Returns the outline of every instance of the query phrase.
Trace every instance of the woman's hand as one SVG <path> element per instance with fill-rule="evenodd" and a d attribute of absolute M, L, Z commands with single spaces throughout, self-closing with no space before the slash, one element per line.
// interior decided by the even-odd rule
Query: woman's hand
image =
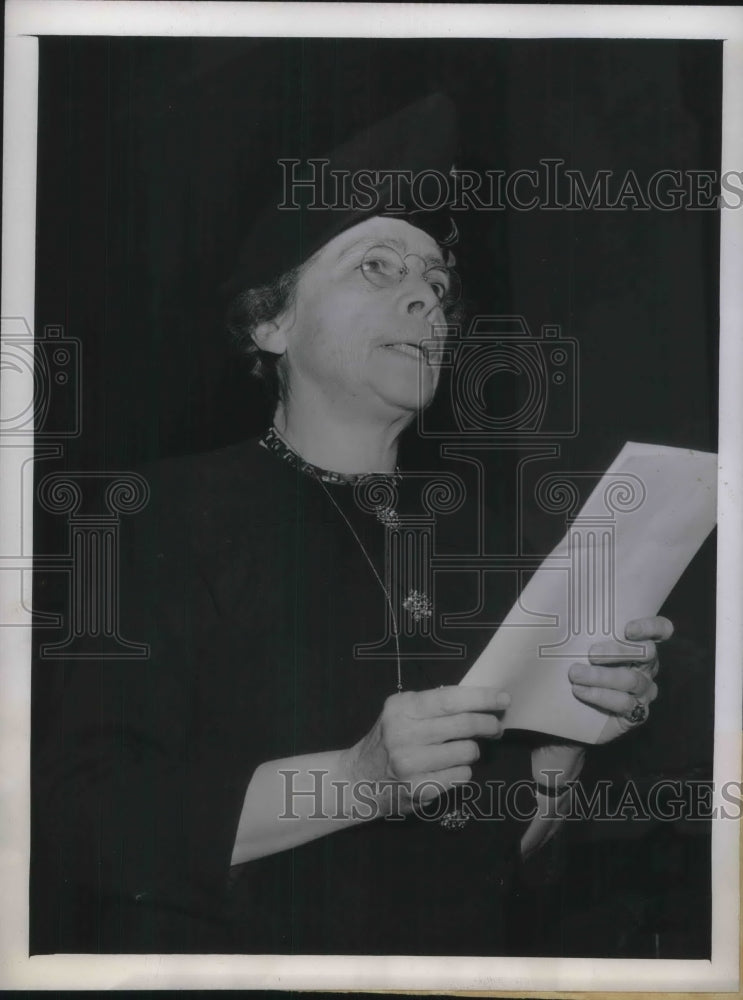
<path fill-rule="evenodd" d="M 298 846 L 362 822 L 401 812 L 410 812 L 417 802 L 431 801 L 450 788 L 471 779 L 471 764 L 479 757 L 477 738 L 498 738 L 503 728 L 495 714 L 508 706 L 510 697 L 491 688 L 457 687 L 402 693 L 388 698 L 380 716 L 370 732 L 353 747 L 269 761 L 259 765 L 248 784 L 233 849 L 232 865 L 240 864 Z"/>
<path fill-rule="evenodd" d="M 472 775 L 471 765 L 478 759 L 480 751 L 476 741 L 481 738 L 499 738 L 502 734 L 502 724 L 494 713 L 504 710 L 510 702 L 509 696 L 492 688 L 450 686 L 419 692 L 403 692 L 389 697 L 374 727 L 361 741 L 344 753 L 344 768 L 351 782 L 384 783 L 373 792 L 383 812 L 410 811 L 415 803 L 433 800 L 454 786 L 469 781 Z"/>
<path fill-rule="evenodd" d="M 647 719 L 649 706 L 657 696 L 658 690 L 655 680 L 659 667 L 656 643 L 669 638 L 673 633 L 673 624 L 663 616 L 633 620 L 626 625 L 625 636 L 628 641 L 642 643 L 644 648 L 628 656 L 625 646 L 615 641 L 596 643 L 589 651 L 589 664 L 574 663 L 570 668 L 569 675 L 574 696 L 583 702 L 601 711 L 608 716 L 597 743 L 606 743 L 636 727 Z"/>

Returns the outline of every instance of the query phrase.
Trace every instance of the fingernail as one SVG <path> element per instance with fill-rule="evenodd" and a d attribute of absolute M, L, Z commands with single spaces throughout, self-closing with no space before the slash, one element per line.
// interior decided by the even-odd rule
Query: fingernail
<path fill-rule="evenodd" d="M 505 692 L 500 692 L 497 698 L 497 702 L 498 706 L 504 708 L 508 707 L 511 703 L 511 698 L 509 694 Z"/>

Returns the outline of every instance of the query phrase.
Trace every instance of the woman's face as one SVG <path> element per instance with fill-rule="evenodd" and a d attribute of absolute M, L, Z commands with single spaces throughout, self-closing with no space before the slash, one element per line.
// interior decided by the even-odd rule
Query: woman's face
<path fill-rule="evenodd" d="M 446 323 L 441 304 L 442 285 L 448 278 L 439 245 L 428 234 L 399 219 L 374 217 L 344 232 L 324 246 L 307 265 L 300 278 L 293 305 L 278 321 L 290 396 L 298 389 L 320 394 L 326 401 L 361 414 L 412 415 L 431 402 L 439 379 L 439 369 L 420 344 L 446 336 Z M 387 273 L 395 260 L 404 265 L 390 281 Z"/>

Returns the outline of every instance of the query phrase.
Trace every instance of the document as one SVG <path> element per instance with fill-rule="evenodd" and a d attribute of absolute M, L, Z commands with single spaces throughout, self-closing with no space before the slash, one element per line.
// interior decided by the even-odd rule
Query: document
<path fill-rule="evenodd" d="M 567 673 L 573 662 L 587 662 L 589 648 L 597 642 L 613 639 L 623 642 L 629 661 L 643 651 L 643 644 L 624 641 L 624 626 L 632 619 L 655 615 L 716 523 L 717 457 L 714 453 L 628 442 L 568 527 L 567 534 L 537 570 L 479 658 L 460 682 L 466 685 L 494 685 L 511 694 L 511 704 L 504 714 L 504 727 L 532 730 L 590 744 L 597 742 L 606 722 L 606 714 L 575 699 Z M 569 496 L 579 478 L 567 473 L 543 477 L 541 502 L 547 504 Z"/>

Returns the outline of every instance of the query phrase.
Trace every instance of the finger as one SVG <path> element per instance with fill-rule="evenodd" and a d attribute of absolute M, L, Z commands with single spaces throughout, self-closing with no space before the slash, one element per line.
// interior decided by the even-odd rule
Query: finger
<path fill-rule="evenodd" d="M 669 639 L 673 634 L 674 628 L 669 619 L 661 616 L 636 619 L 627 623 L 625 629 L 625 637 L 630 641 L 646 640 L 663 641 Z"/>
<path fill-rule="evenodd" d="M 500 737 L 503 731 L 502 723 L 495 714 L 475 713 L 460 713 L 460 714 L 421 720 L 415 730 L 416 742 L 423 744 L 436 744 L 451 740 L 478 738 L 488 738 L 492 739 Z"/>
<path fill-rule="evenodd" d="M 473 770 L 468 766 L 461 766 L 423 774 L 416 776 L 411 782 L 411 787 L 414 800 L 421 802 L 432 801 L 458 785 L 466 783 L 471 780 Z"/>
<path fill-rule="evenodd" d="M 480 753 L 478 745 L 474 740 L 461 740 L 442 744 L 401 748 L 390 753 L 390 765 L 395 778 L 408 779 L 414 775 L 451 768 L 470 765 L 479 759 Z"/>
<path fill-rule="evenodd" d="M 633 710 L 637 704 L 637 698 L 633 695 L 619 691 L 601 687 L 574 685 L 572 689 L 573 694 L 578 700 L 600 710 L 616 715 L 625 716 Z"/>
<path fill-rule="evenodd" d="M 595 644 L 590 647 L 588 657 L 590 663 L 598 665 L 629 664 L 651 665 L 657 657 L 657 649 L 655 643 L 651 640 L 647 640 L 633 652 L 628 651 L 626 646 L 616 642 L 604 642 Z"/>
<path fill-rule="evenodd" d="M 611 667 L 587 664 L 575 663 L 569 668 L 568 675 L 572 684 L 618 691 L 632 694 L 638 697 L 644 696 L 652 683 L 651 679 L 645 671 L 623 666 L 617 666 Z"/>
<path fill-rule="evenodd" d="M 436 689 L 414 693 L 408 710 L 414 718 L 429 718 L 468 712 L 501 711 L 510 704 L 510 696 L 492 687 L 447 686 Z"/>

